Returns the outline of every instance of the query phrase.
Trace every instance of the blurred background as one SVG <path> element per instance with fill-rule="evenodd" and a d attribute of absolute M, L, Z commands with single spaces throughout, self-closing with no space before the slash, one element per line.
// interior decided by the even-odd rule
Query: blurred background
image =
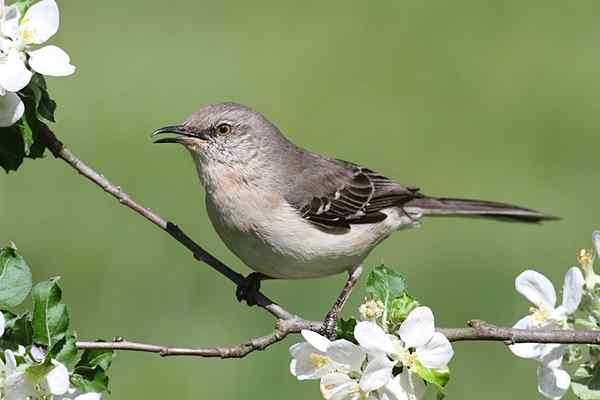
<path fill-rule="evenodd" d="M 591 246 L 591 231 L 600 227 L 600 186 L 598 182 L 600 138 L 600 40 L 597 1 L 448 1 L 426 2 L 409 0 L 301 2 L 259 1 L 153 1 L 89 2 L 62 0 L 61 30 L 52 42 L 67 50 L 78 70 L 74 77 L 48 80 L 51 93 L 58 103 L 56 133 L 74 152 L 146 205 L 178 224 L 209 251 L 245 275 L 249 270 L 220 243 L 206 216 L 203 197 L 191 160 L 183 148 L 152 145 L 149 135 L 155 128 L 179 122 L 205 104 L 232 99 L 267 114 L 295 143 L 322 153 L 358 162 L 432 195 L 461 196 L 511 202 L 562 216 L 562 221 L 536 226 L 457 219 L 426 220 L 422 229 L 400 232 L 378 247 L 367 260 L 369 267 L 383 262 L 406 275 L 411 293 L 435 311 L 438 326 L 458 327 L 474 317 L 509 326 L 526 313 L 529 305 L 514 289 L 514 277 L 528 267 L 545 273 L 560 291 L 566 269 L 575 264 L 576 250 Z M 0 242 L 14 241 L 29 262 L 36 281 L 60 273 L 74 327 L 84 339 L 123 337 L 144 342 L 186 346 L 229 345 L 271 331 L 273 320 L 266 313 L 235 302 L 233 285 L 190 256 L 177 242 L 82 179 L 64 164 L 48 156 L 46 160 L 26 161 L 20 171 L 0 177 Z M 298 383 L 289 373 L 287 347 L 300 339 L 296 335 L 275 347 L 242 360 L 162 358 L 149 354 L 120 352 L 111 374 L 112 399 L 214 398 L 319 399 L 318 382 Z M 452 399 L 504 399 L 508 395 L 536 398 L 536 363 L 516 358 L 499 343 L 457 343 L 448 393 Z M 322 317 L 342 286 L 343 275 L 320 280 L 265 282 L 264 291 L 293 311 L 313 320 Z M 365 291 L 361 285 L 344 314 L 354 313 Z"/>

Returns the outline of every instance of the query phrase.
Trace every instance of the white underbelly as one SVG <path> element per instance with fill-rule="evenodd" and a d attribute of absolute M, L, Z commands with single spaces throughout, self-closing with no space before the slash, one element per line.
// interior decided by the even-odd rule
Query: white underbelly
<path fill-rule="evenodd" d="M 374 224 L 364 224 L 354 225 L 349 229 L 330 230 L 325 228 L 320 228 L 305 220 L 286 202 L 271 199 L 270 207 L 265 207 L 265 197 L 243 196 L 244 202 L 238 202 L 231 198 L 226 207 L 218 207 L 217 202 L 208 194 L 206 198 L 207 211 L 215 230 L 230 250 L 252 269 L 274 278 L 297 279 L 321 277 L 349 270 L 362 262 L 373 248 L 396 230 L 415 225 L 414 219 L 408 218 L 397 207 L 383 210 L 389 216 L 384 221 Z"/>

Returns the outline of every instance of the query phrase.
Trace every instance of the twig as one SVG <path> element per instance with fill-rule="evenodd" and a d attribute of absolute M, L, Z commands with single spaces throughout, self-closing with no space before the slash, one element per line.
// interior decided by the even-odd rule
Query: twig
<path fill-rule="evenodd" d="M 41 131 L 46 145 L 55 157 L 62 159 L 79 173 L 114 197 L 121 203 L 139 214 L 166 232 L 193 253 L 195 258 L 207 264 L 237 285 L 244 280 L 243 276 L 230 268 L 206 251 L 196 243 L 176 225 L 164 219 L 159 215 L 137 202 L 119 187 L 93 169 L 78 158 L 68 149 L 64 145 L 46 125 L 40 122 Z M 286 310 L 259 292 L 256 297 L 257 304 L 279 319 L 290 319 L 296 316 Z"/>
<path fill-rule="evenodd" d="M 574 344 L 600 344 L 600 330 L 583 330 L 579 331 L 571 330 L 539 330 L 517 329 L 506 327 L 500 327 L 481 320 L 472 320 L 468 322 L 469 328 L 454 328 L 438 329 L 451 341 L 501 341 L 508 345 L 519 343 L 551 343 Z"/>
<path fill-rule="evenodd" d="M 242 358 L 255 351 L 260 351 L 281 341 L 290 334 L 297 333 L 304 329 L 321 332 L 323 328 L 323 323 L 319 321 L 309 321 L 295 318 L 286 320 L 278 320 L 275 329 L 271 334 L 251 339 L 241 344 L 225 347 L 199 348 L 186 348 L 162 346 L 129 341 L 121 338 L 116 338 L 110 342 L 77 342 L 77 349 L 105 349 L 144 352 L 157 353 L 162 356 L 186 356 L 230 358 Z M 507 345 L 518 343 L 555 343 L 578 344 L 600 344 L 600 331 L 547 330 L 527 330 L 496 326 L 480 320 L 473 320 L 468 323 L 471 328 L 442 328 L 437 330 L 446 336 L 451 342 L 464 341 L 492 341 L 501 342 Z"/>
<path fill-rule="evenodd" d="M 224 358 L 242 358 L 255 351 L 260 351 L 282 340 L 292 333 L 298 333 L 304 329 L 319 331 L 322 327 L 322 322 L 316 321 L 308 321 L 301 319 L 289 319 L 283 320 L 281 319 L 277 321 L 274 331 L 267 335 L 250 339 L 246 342 L 232 346 L 207 348 L 191 348 L 171 347 L 133 342 L 120 338 L 116 338 L 110 342 L 77 342 L 77 349 L 107 349 L 157 353 L 162 356 L 193 356 L 213 358 L 215 357 Z"/>

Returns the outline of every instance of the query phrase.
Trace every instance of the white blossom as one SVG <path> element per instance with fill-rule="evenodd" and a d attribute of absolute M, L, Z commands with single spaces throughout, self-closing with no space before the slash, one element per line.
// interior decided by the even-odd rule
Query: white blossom
<path fill-rule="evenodd" d="M 567 317 L 575 312 L 579 306 L 582 296 L 584 279 L 580 269 L 573 267 L 566 272 L 564 283 L 562 304 L 556 307 L 556 293 L 553 285 L 545 276 L 535 271 L 529 270 L 525 271 L 518 276 L 515 281 L 516 290 L 528 299 L 534 306 L 531 310 L 531 314 L 520 319 L 513 327 L 519 329 L 561 329 L 566 327 Z M 543 362 L 544 357 L 557 348 L 562 346 L 558 344 L 530 343 L 521 343 L 509 346 L 510 350 L 516 355 L 523 358 L 530 358 Z"/>
<path fill-rule="evenodd" d="M 359 313 L 362 320 L 373 320 L 383 315 L 384 308 L 384 304 L 379 300 L 368 300 L 359 306 Z"/>
<path fill-rule="evenodd" d="M 2 312 L 0 312 L 0 337 L 4 335 L 5 328 L 6 322 L 5 318 Z"/>
<path fill-rule="evenodd" d="M 365 351 L 358 346 L 344 339 L 337 340 L 333 342 L 317 333 L 307 330 L 302 330 L 301 333 L 306 341 L 291 346 L 289 350 L 292 357 L 290 368 L 291 373 L 300 380 L 313 379 L 319 379 L 329 373 L 334 371 L 345 372 L 359 372 L 366 356 Z"/>
<path fill-rule="evenodd" d="M 69 373 L 67 369 L 64 365 L 59 362 L 55 360 L 51 360 L 51 362 L 54 366 L 54 368 L 48 372 L 44 379 L 42 386 L 45 391 L 53 395 L 64 395 L 68 390 L 70 386 L 70 382 Z"/>
<path fill-rule="evenodd" d="M 36 49 L 36 46 L 44 43 L 57 32 L 59 25 L 59 11 L 55 0 L 43 0 L 34 4 L 27 10 L 22 18 L 17 5 L 5 6 L 4 0 L 0 1 L 0 127 L 10 126 L 17 122 L 23 115 L 25 108 L 23 103 L 16 93 L 28 85 L 33 75 L 30 69 L 43 75 L 56 76 L 65 76 L 73 74 L 76 68 L 70 64 L 70 59 L 67 53 L 58 47 L 51 45 Z"/>
<path fill-rule="evenodd" d="M 359 322 L 356 327 L 354 333 L 356 339 L 362 347 L 366 349 L 369 356 L 369 360 L 360 381 L 360 387 L 365 392 L 377 390 L 389 384 L 393 377 L 393 368 L 397 365 L 402 365 L 407 372 L 414 373 L 415 369 L 421 366 L 432 369 L 445 369 L 453 354 L 453 350 L 449 341 L 442 333 L 435 332 L 433 312 L 427 307 L 418 307 L 409 313 L 406 319 L 401 325 L 398 331 L 399 339 L 395 336 L 387 334 L 381 327 L 370 321 Z M 404 390 L 404 396 L 415 396 L 415 392 L 408 392 Z"/>
<path fill-rule="evenodd" d="M 101 393 L 91 392 L 84 393 L 77 389 L 69 388 L 66 394 L 62 396 L 58 397 L 58 400 L 101 400 Z"/>
<path fill-rule="evenodd" d="M 32 397 L 36 395 L 35 385 L 27 378 L 25 371 L 27 364 L 17 365 L 15 354 L 10 350 L 4 350 L 4 361 L 0 360 L 0 392 L 5 400 L 21 400 L 25 399 L 29 396 Z"/>

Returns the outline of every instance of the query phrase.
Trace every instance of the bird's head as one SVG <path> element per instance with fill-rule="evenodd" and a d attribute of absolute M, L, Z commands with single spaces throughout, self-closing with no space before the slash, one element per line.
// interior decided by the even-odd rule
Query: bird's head
<path fill-rule="evenodd" d="M 230 102 L 208 105 L 193 114 L 183 124 L 164 127 L 155 131 L 153 135 L 171 134 L 167 137 L 158 139 L 153 143 L 179 143 L 188 149 L 201 168 L 216 163 L 234 166 L 239 163 L 246 164 L 251 159 L 269 152 L 269 149 L 280 148 L 277 144 L 285 140 L 277 128 L 261 114 L 242 105 Z"/>

